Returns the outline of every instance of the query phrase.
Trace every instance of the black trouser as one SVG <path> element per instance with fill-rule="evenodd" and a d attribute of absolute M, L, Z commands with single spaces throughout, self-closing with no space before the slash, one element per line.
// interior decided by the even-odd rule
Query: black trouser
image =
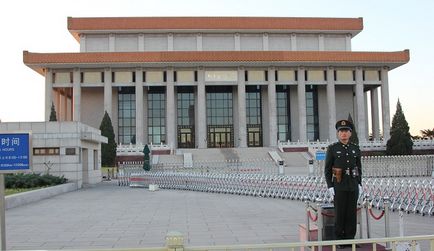
<path fill-rule="evenodd" d="M 335 229 L 336 239 L 353 239 L 356 233 L 357 215 L 357 207 L 358 191 L 357 187 L 355 191 L 335 191 L 334 203 L 335 213 Z"/>

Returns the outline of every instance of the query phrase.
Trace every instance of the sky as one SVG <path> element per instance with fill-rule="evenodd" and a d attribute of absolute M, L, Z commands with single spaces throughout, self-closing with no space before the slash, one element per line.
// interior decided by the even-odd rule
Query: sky
<path fill-rule="evenodd" d="M 204 0 L 76 0 L 10 0 L 3 1 L 0 11 L 0 30 L 1 34 L 0 57 L 0 120 L 4 122 L 27 121 L 44 121 L 44 77 L 29 68 L 23 64 L 22 52 L 26 50 L 33 52 L 79 52 L 79 44 L 67 30 L 67 17 L 176 16 L 248 16 L 293 17 L 345 17 L 354 18 L 363 17 L 364 29 L 352 39 L 352 51 L 395 51 L 410 50 L 410 62 L 389 72 L 389 88 L 391 121 L 399 98 L 412 135 L 419 135 L 421 129 L 434 129 L 434 85 L 433 80 L 434 64 L 434 0 L 404 0 L 400 1 L 386 0 L 379 1 L 375 0 L 305 0 L 301 1 L 283 0 L 216 0 L 212 1 Z"/>

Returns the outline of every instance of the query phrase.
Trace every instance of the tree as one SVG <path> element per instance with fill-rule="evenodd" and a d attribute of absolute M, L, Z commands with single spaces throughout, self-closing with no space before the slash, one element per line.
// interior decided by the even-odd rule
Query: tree
<path fill-rule="evenodd" d="M 49 121 L 57 121 L 57 119 L 55 107 L 53 101 L 52 103 L 51 110 L 50 114 Z"/>
<path fill-rule="evenodd" d="M 402 109 L 399 98 L 397 104 L 396 112 L 393 117 L 391 130 L 390 131 L 390 138 L 387 142 L 386 155 L 412 155 L 412 150 L 413 144 L 409 130 L 409 127 Z"/>
<path fill-rule="evenodd" d="M 421 134 L 422 134 L 422 138 L 426 138 L 433 139 L 434 137 L 434 127 L 433 130 L 428 129 L 422 130 L 420 130 Z"/>
<path fill-rule="evenodd" d="M 143 168 L 145 171 L 150 171 L 151 167 L 150 166 L 150 158 L 149 153 L 150 155 L 150 150 L 147 144 L 144 147 L 143 151 L 144 155 L 144 159 Z"/>
<path fill-rule="evenodd" d="M 103 166 L 107 167 L 111 167 L 115 166 L 116 149 L 117 145 L 115 141 L 115 136 L 112 124 L 110 117 L 106 111 L 103 118 L 99 129 L 101 130 L 101 135 L 107 137 L 108 139 L 108 143 L 104 143 L 101 145 L 102 165 Z"/>
<path fill-rule="evenodd" d="M 351 136 L 349 140 L 350 142 L 358 145 L 359 143 L 359 141 L 358 136 L 356 131 L 356 127 L 353 121 L 351 114 L 349 112 L 348 118 L 347 120 L 353 124 L 353 128 Z"/>

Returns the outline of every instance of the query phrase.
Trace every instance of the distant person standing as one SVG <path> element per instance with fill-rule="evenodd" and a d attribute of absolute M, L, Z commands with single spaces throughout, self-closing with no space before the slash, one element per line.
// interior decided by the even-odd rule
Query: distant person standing
<path fill-rule="evenodd" d="M 357 215 L 357 203 L 359 192 L 361 189 L 361 177 L 362 173 L 361 162 L 361 152 L 358 145 L 349 142 L 353 128 L 353 124 L 347 120 L 339 120 L 336 124 L 338 142 L 328 146 L 325 165 L 325 176 L 329 193 L 334 197 L 335 219 L 335 231 L 336 239 L 354 239 L 356 233 Z M 346 248 L 340 246 L 337 248 Z"/>

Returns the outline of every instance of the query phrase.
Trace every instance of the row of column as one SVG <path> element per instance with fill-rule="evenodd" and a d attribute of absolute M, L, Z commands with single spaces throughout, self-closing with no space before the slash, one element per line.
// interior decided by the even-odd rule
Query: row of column
<path fill-rule="evenodd" d="M 173 69 L 168 69 L 166 88 L 167 143 L 174 147 L 176 143 L 176 131 L 175 124 L 176 120 L 175 97 L 175 84 L 173 78 Z M 204 71 L 201 67 L 198 71 L 197 100 L 197 113 L 198 119 L 197 140 L 199 148 L 206 148 L 206 100 Z M 239 147 L 247 147 L 246 100 L 246 96 L 244 76 L 244 69 L 240 66 L 238 73 L 237 93 L 238 99 L 238 113 L 239 119 L 238 123 Z M 362 67 L 357 67 L 356 72 L 355 90 L 357 115 L 356 120 L 357 130 L 360 139 L 367 139 L 366 131 L 366 113 Z M 299 128 L 299 140 L 303 142 L 307 141 L 305 85 L 305 70 L 302 66 L 297 69 L 297 84 Z M 327 84 L 326 88 L 328 113 L 328 130 L 330 140 L 334 142 L 336 135 L 335 125 L 336 119 L 336 103 L 334 73 L 334 69 L 330 67 L 327 71 Z M 276 98 L 276 84 L 274 78 L 270 77 L 268 83 L 268 118 L 269 124 L 268 137 L 270 146 L 277 146 L 277 121 Z M 136 137 L 137 141 L 145 142 L 144 114 L 142 69 L 136 69 L 136 75 Z M 381 71 L 382 93 L 381 91 L 383 127 L 384 140 L 388 140 L 390 136 L 390 115 L 388 81 L 388 69 L 384 67 Z M 73 76 L 73 90 L 72 94 L 73 120 L 80 121 L 81 101 L 80 69 L 74 69 Z M 379 121 L 378 88 L 373 88 L 371 92 L 371 101 L 373 137 L 379 140 Z M 104 85 L 104 110 L 112 117 L 112 88 L 111 69 L 107 68 L 105 72 Z M 45 117 L 48 122 L 53 100 L 52 87 L 52 75 L 50 69 L 46 72 L 45 107 Z M 268 76 L 274 76 L 275 69 L 271 66 L 268 70 Z"/>

